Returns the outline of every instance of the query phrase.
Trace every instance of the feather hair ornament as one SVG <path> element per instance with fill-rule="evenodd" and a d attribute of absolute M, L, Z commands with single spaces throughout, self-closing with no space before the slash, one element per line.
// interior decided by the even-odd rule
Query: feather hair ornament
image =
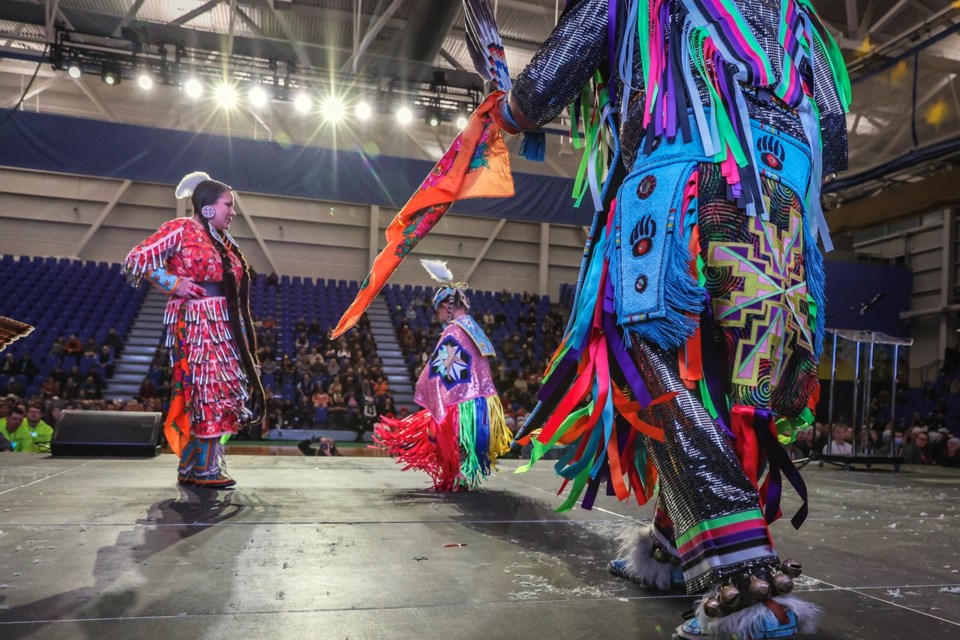
<path fill-rule="evenodd" d="M 201 171 L 195 171 L 185 175 L 175 189 L 175 195 L 177 199 L 182 199 L 190 197 L 198 185 L 202 182 L 213 179 L 205 172 Z"/>
<path fill-rule="evenodd" d="M 454 277 L 447 264 L 447 262 L 438 260 L 426 259 L 420 259 L 421 264 L 433 280 L 445 285 L 452 285 Z"/>

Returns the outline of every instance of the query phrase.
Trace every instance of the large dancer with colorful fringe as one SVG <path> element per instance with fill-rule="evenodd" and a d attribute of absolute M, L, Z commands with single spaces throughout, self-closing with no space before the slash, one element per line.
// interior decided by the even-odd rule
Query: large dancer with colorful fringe
<path fill-rule="evenodd" d="M 263 407 L 263 391 L 259 380 L 255 339 L 249 308 L 249 274 L 243 254 L 227 229 L 235 214 L 233 189 L 200 171 L 186 175 L 175 190 L 176 198 L 190 198 L 196 215 L 167 221 L 157 231 L 130 251 L 124 262 L 124 271 L 136 285 L 143 277 L 170 297 L 163 317 L 173 370 L 170 405 L 164 427 L 165 437 L 174 454 L 179 457 L 178 484 L 211 488 L 228 488 L 236 484 L 225 469 L 223 443 L 246 424 L 259 435 L 258 420 L 252 408 Z"/>
<path fill-rule="evenodd" d="M 495 356 L 493 345 L 480 326 L 468 313 L 470 305 L 465 284 L 456 282 L 444 261 L 420 260 L 430 275 L 441 284 L 433 297 L 433 306 L 446 325 L 416 384 L 415 400 L 424 409 L 402 420 L 383 417 L 375 427 L 373 440 L 408 468 L 425 471 L 433 480 L 435 490 L 452 491 L 474 488 L 490 473 L 498 458 L 509 451 L 512 436 L 506 425 L 503 410 L 493 383 L 488 358 Z"/>
<path fill-rule="evenodd" d="M 576 186 L 580 199 L 590 190 L 596 214 L 585 253 L 572 317 L 563 342 L 547 372 L 538 407 L 526 425 L 534 446 L 531 465 L 555 444 L 569 445 L 556 469 L 572 487 L 564 509 L 580 501 L 589 509 L 603 484 L 609 493 L 646 503 L 659 479 L 660 490 L 654 525 L 624 541 L 623 555 L 610 569 L 657 589 L 681 584 L 689 594 L 702 594 L 693 616 L 676 629 L 680 637 L 782 638 L 814 627 L 817 609 L 790 594 L 800 563 L 778 557 L 768 526 L 778 517 L 783 476 L 800 492 L 804 505 L 791 521 L 798 527 L 806 515 L 806 489 L 780 444 L 810 423 L 818 392 L 817 363 L 823 341 L 824 283 L 818 240 L 831 247 L 818 196 L 824 175 L 846 167 L 845 113 L 850 91 L 842 56 L 808 0 L 570 0 L 555 30 L 499 104 L 498 121 L 507 132 L 536 131 L 573 102 L 574 128 L 585 128 L 587 148 Z"/>

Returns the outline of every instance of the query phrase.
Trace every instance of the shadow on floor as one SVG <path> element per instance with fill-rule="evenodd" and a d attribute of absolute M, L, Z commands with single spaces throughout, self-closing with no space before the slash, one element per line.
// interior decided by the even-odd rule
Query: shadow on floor
<path fill-rule="evenodd" d="M 98 549 L 92 573 L 93 584 L 76 588 L 0 612 L 0 622 L 21 622 L 25 624 L 3 625 L 3 640 L 16 640 L 42 631 L 43 627 L 66 619 L 117 618 L 135 614 L 139 596 L 137 587 L 121 587 L 120 584 L 142 581 L 141 565 L 148 559 L 182 541 L 209 530 L 216 525 L 242 515 L 249 501 L 241 492 L 179 487 L 179 498 L 162 500 L 149 506 L 144 518 L 137 520 L 134 527 L 120 532 L 115 543 Z M 217 544 L 215 535 L 203 544 Z M 0 606 L 6 598 L 0 594 Z"/>

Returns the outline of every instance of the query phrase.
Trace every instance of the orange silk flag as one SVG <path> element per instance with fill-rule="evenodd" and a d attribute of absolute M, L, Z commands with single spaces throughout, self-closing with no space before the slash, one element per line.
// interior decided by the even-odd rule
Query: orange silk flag
<path fill-rule="evenodd" d="M 514 195 L 514 185 L 509 162 L 509 152 L 502 137 L 500 127 L 495 117 L 498 101 L 505 94 L 501 91 L 495 91 L 489 95 L 470 117 L 466 126 L 423 182 L 386 229 L 387 245 L 375 260 L 355 299 L 344 313 L 334 331 L 333 337 L 338 337 L 354 326 L 404 259 L 438 222 L 454 202 L 470 198 L 485 197 L 509 197 Z"/>

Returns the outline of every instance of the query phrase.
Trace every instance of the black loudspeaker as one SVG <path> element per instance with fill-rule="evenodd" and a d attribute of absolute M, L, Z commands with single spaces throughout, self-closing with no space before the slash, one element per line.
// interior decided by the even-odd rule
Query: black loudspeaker
<path fill-rule="evenodd" d="M 72 411 L 64 411 L 51 443 L 51 453 L 55 456 L 87 456 L 154 457 L 160 454 L 161 413 L 155 412 L 99 411 Z"/>

